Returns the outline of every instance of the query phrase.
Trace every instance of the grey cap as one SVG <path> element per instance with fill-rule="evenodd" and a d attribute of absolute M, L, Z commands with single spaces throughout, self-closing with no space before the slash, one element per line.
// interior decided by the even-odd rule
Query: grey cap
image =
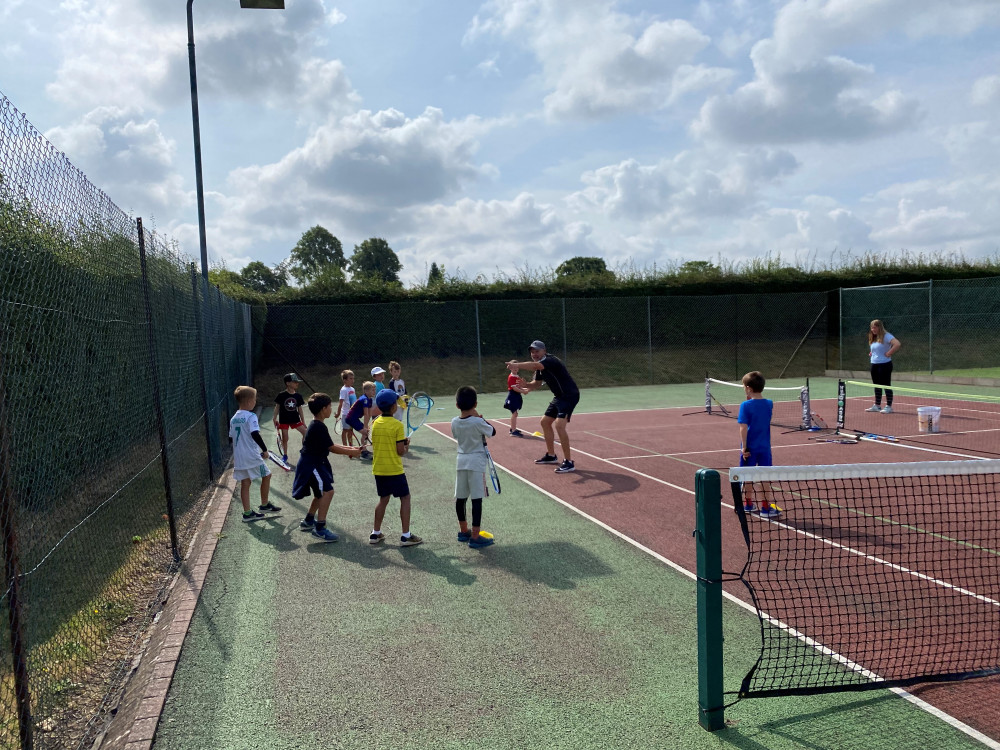
<path fill-rule="evenodd" d="M 284 382 L 302 382 L 301 378 L 295 373 L 289 373 L 284 376 Z"/>
<path fill-rule="evenodd" d="M 546 350 L 546 346 L 541 340 L 535 340 L 530 344 L 529 349 Z"/>

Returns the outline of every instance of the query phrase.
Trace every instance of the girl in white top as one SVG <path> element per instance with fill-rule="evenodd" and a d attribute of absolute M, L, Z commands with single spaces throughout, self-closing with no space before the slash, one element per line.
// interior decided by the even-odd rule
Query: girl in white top
<path fill-rule="evenodd" d="M 901 341 L 886 330 L 881 320 L 877 319 L 871 321 L 868 337 L 871 365 L 871 379 L 874 384 L 887 386 L 891 385 L 891 377 L 893 366 L 892 357 L 901 347 Z M 892 413 L 893 393 L 892 389 L 886 388 L 886 406 L 881 406 L 883 389 L 876 387 L 874 391 L 875 403 L 866 410 L 870 412 Z"/>

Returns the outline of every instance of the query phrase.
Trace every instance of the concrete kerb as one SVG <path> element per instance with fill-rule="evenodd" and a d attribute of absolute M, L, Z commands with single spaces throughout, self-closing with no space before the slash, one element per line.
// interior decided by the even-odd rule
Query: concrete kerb
<path fill-rule="evenodd" d="M 93 750 L 151 750 L 154 736 L 165 701 L 202 588 L 230 507 L 235 488 L 231 468 L 216 483 L 180 568 L 168 588 L 165 603 L 156 617 L 142 648 L 134 661 L 114 717 L 104 732 L 94 743 Z"/>

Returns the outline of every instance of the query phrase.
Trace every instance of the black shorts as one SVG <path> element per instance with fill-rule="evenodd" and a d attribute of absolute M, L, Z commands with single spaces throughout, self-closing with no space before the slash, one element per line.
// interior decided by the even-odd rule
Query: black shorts
<path fill-rule="evenodd" d="M 577 393 L 573 395 L 553 398 L 546 409 L 544 415 L 551 418 L 558 419 L 564 418 L 569 423 L 572 414 L 580 399 L 580 394 Z"/>
<path fill-rule="evenodd" d="M 523 399 L 521 393 L 514 391 L 509 391 L 506 399 L 504 403 L 503 408 L 513 413 L 519 411 L 523 405 Z"/>
<path fill-rule="evenodd" d="M 384 497 L 393 496 L 401 498 L 410 494 L 405 474 L 386 476 L 375 475 L 377 493 L 380 498 Z"/>
<path fill-rule="evenodd" d="M 324 464 L 301 454 L 297 465 L 293 482 L 292 495 L 293 499 L 301 499 L 306 497 L 311 493 L 315 498 L 319 498 L 326 492 L 334 490 L 334 479 L 331 466 L 328 461 Z"/>

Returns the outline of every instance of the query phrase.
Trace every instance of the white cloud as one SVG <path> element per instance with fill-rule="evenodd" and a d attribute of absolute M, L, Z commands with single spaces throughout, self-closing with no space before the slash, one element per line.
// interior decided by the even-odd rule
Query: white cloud
<path fill-rule="evenodd" d="M 484 77 L 496 76 L 500 76 L 501 72 L 497 63 L 497 55 L 479 62 L 476 67 L 477 72 Z"/>
<path fill-rule="evenodd" d="M 631 112 L 647 112 L 664 108 L 679 94 L 674 90 L 679 81 L 687 92 L 701 85 L 714 85 L 728 73 L 718 70 L 699 70 L 697 75 L 692 73 L 694 59 L 709 43 L 710 39 L 685 20 L 649 21 L 617 12 L 612 0 L 491 0 L 482 7 L 471 23 L 466 35 L 467 44 L 487 34 L 497 35 L 523 43 L 541 63 L 545 85 L 550 91 L 544 101 L 545 112 L 550 119 L 593 119 Z"/>
<path fill-rule="evenodd" d="M 974 83 L 971 90 L 971 102 L 975 105 L 982 106 L 986 106 L 1000 103 L 1000 75 L 991 75 L 979 78 Z"/>

